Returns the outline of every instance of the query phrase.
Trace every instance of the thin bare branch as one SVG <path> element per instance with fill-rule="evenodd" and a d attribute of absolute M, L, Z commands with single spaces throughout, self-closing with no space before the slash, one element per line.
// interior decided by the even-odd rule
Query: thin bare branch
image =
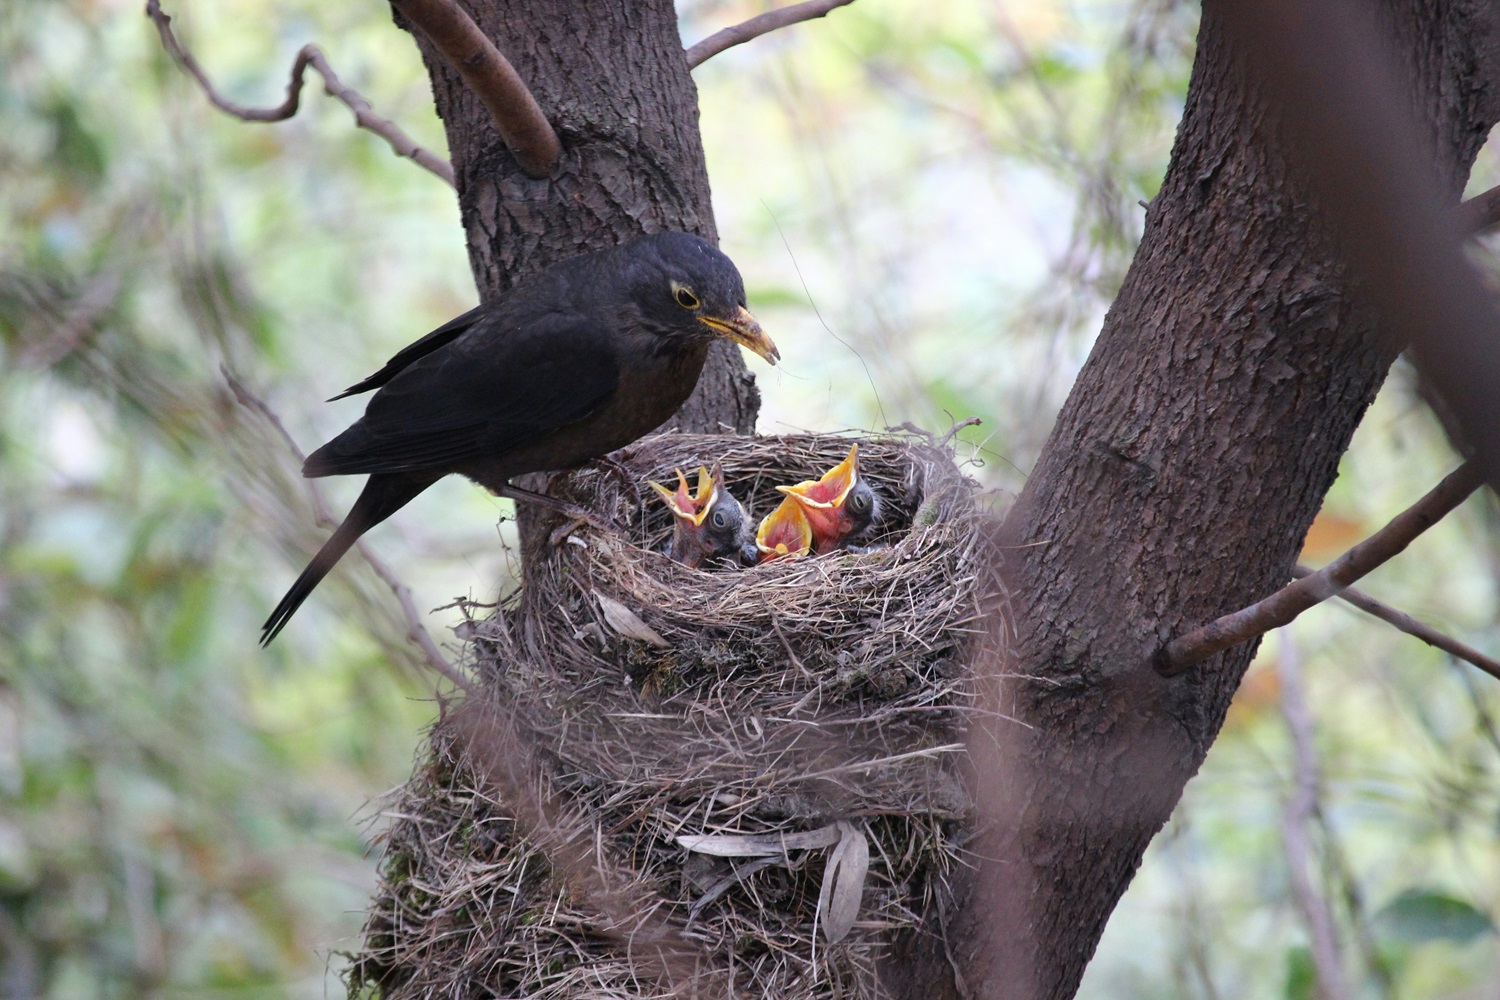
<path fill-rule="evenodd" d="M 1404 550 L 1417 536 L 1447 515 L 1483 484 L 1485 477 L 1476 463 L 1468 461 L 1446 477 L 1434 489 L 1371 536 L 1357 544 L 1318 572 L 1297 580 L 1255 604 L 1222 617 L 1169 642 L 1158 652 L 1156 670 L 1165 676 L 1175 676 L 1219 652 L 1285 624 L 1311 606 L 1336 595 L 1357 580 Z"/>
<path fill-rule="evenodd" d="M 1338 598 L 1420 640 L 1476 667 L 1500 680 L 1500 660 L 1495 659 L 1411 616 L 1382 602 L 1355 588 L 1349 587 L 1337 594 Z M 1293 568 L 1293 576 L 1300 578 L 1313 575 L 1316 571 L 1300 564 Z"/>
<path fill-rule="evenodd" d="M 147 0 L 145 13 L 154 22 L 166 51 L 197 83 L 213 106 L 242 121 L 266 123 L 286 121 L 297 113 L 306 69 L 310 66 L 323 77 L 327 94 L 347 105 L 353 112 L 357 126 L 368 130 L 384 139 L 398 156 L 408 158 L 443 179 L 452 187 L 455 183 L 453 169 L 449 163 L 418 144 L 392 121 L 374 113 L 371 103 L 357 91 L 342 82 L 317 46 L 310 44 L 300 49 L 292 67 L 285 100 L 280 105 L 267 108 L 255 108 L 229 100 L 219 93 L 193 55 L 179 43 L 170 25 L 171 18 L 162 11 L 158 0 Z"/>
<path fill-rule="evenodd" d="M 694 68 L 728 48 L 747 42 L 772 31 L 798 23 L 823 17 L 835 9 L 853 2 L 853 0 L 808 0 L 755 16 L 741 23 L 721 30 L 694 44 L 685 51 L 689 67 Z"/>
<path fill-rule="evenodd" d="M 1461 203 L 1457 208 L 1458 224 L 1462 232 L 1471 235 L 1483 235 L 1500 226 L 1500 186 L 1496 186 Z"/>
<path fill-rule="evenodd" d="M 1312 877 L 1314 858 L 1308 828 L 1319 815 L 1321 777 L 1314 736 L 1315 726 L 1303 692 L 1300 658 L 1289 636 L 1285 636 L 1276 664 L 1281 686 L 1281 710 L 1292 740 L 1294 773 L 1292 793 L 1283 806 L 1281 830 L 1292 894 L 1307 926 L 1312 962 L 1320 995 L 1328 1000 L 1350 1000 L 1353 996 L 1340 951 L 1333 912 L 1328 900 L 1317 890 Z"/>
<path fill-rule="evenodd" d="M 422 622 L 412 598 L 410 590 L 378 555 L 361 538 L 354 546 L 376 574 L 394 593 L 402 609 L 407 629 L 406 636 L 420 648 L 431 667 L 461 690 L 471 693 L 472 689 L 467 679 L 446 660 Z M 257 413 L 266 420 L 284 441 L 300 464 L 307 458 L 274 410 L 225 369 L 222 374 L 238 402 Z M 321 522 L 336 526 L 338 520 L 315 482 L 308 482 L 308 488 L 316 514 Z"/>
<path fill-rule="evenodd" d="M 535 98 L 509 61 L 454 0 L 391 0 L 392 5 L 426 36 L 486 106 L 502 138 L 522 169 L 534 178 L 549 177 L 561 155 L 561 143 Z"/>

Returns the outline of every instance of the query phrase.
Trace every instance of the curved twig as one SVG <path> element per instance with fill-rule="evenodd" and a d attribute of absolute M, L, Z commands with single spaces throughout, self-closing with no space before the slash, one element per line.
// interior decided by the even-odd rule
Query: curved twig
<path fill-rule="evenodd" d="M 1255 604 L 1222 617 L 1167 643 L 1157 655 L 1156 670 L 1167 677 L 1179 675 L 1212 655 L 1289 622 L 1307 608 L 1336 595 L 1363 576 L 1404 550 L 1417 536 L 1447 515 L 1483 484 L 1484 477 L 1477 463 L 1467 462 L 1443 479 L 1436 487 L 1386 525 L 1317 572 L 1297 580 Z"/>
<path fill-rule="evenodd" d="M 561 156 L 561 143 L 538 103 L 512 65 L 455 0 L 390 0 L 433 44 L 449 64 L 484 103 L 501 136 L 523 171 L 539 179 L 549 176 Z"/>
<path fill-rule="evenodd" d="M 397 155 L 408 158 L 443 179 L 452 187 L 455 183 L 453 169 L 449 163 L 418 144 L 392 121 L 374 113 L 371 103 L 357 91 L 343 83 L 328 63 L 319 47 L 310 43 L 300 48 L 291 70 L 286 97 L 280 105 L 268 108 L 255 108 L 229 100 L 219 93 L 193 55 L 179 43 L 170 25 L 171 17 L 162 11 L 158 0 L 147 0 L 145 13 L 155 24 L 165 50 L 196 82 L 214 107 L 242 121 L 265 123 L 284 121 L 297 114 L 306 69 L 310 66 L 322 76 L 328 94 L 346 105 L 353 111 L 357 125 L 374 133 L 386 141 Z"/>
<path fill-rule="evenodd" d="M 1336 596 L 1353 606 L 1434 647 L 1474 666 L 1500 680 L 1500 660 L 1495 659 L 1411 616 L 1353 587 L 1347 587 Z M 1300 564 L 1293 568 L 1293 575 L 1299 578 L 1313 575 L 1316 571 Z"/>
<path fill-rule="evenodd" d="M 741 23 L 721 30 L 694 44 L 685 51 L 689 67 L 694 68 L 720 52 L 778 29 L 802 22 L 823 17 L 835 9 L 853 2 L 853 0 L 804 0 L 806 1 L 760 14 Z"/>
<path fill-rule="evenodd" d="M 443 655 L 423 623 L 412 598 L 410 590 L 364 540 L 360 538 L 354 547 L 378 576 L 392 591 L 401 606 L 407 629 L 406 637 L 415 642 L 422 651 L 429 666 L 467 694 L 473 692 L 470 683 Z M 306 456 L 274 410 L 227 370 L 221 367 L 221 372 L 238 403 L 260 414 L 277 433 L 300 464 Z M 339 523 L 316 483 L 308 482 L 308 489 L 319 521 L 332 525 Z"/>

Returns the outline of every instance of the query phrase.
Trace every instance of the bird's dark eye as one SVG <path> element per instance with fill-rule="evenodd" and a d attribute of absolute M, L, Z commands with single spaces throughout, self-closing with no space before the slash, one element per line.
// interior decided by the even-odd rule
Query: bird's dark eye
<path fill-rule="evenodd" d="M 728 518 L 725 512 L 721 510 L 715 510 L 711 516 L 711 520 L 714 527 L 722 529 L 728 525 Z"/>
<path fill-rule="evenodd" d="M 871 498 L 868 494 L 862 493 L 854 493 L 848 498 L 848 503 L 855 513 L 865 514 L 871 507 Z"/>
<path fill-rule="evenodd" d="M 700 304 L 700 300 L 691 290 L 684 286 L 680 285 L 674 285 L 674 296 L 677 303 L 684 308 L 689 309 L 694 309 L 698 308 Z"/>

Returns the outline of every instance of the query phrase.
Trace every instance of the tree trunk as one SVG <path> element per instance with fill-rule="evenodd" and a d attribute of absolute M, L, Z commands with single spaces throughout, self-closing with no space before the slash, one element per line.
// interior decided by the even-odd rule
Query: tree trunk
<path fill-rule="evenodd" d="M 527 176 L 504 144 L 484 105 L 419 31 L 413 31 L 431 78 L 437 110 L 445 125 L 473 273 L 482 299 L 493 299 L 531 272 L 581 252 L 615 245 L 643 232 L 683 229 L 717 241 L 698 119 L 697 93 L 682 49 L 672 0 L 535 0 L 465 0 L 463 7 L 514 66 L 557 133 L 562 146 L 561 161 L 546 180 Z M 734 344 L 715 341 L 699 384 L 671 424 L 686 432 L 752 432 L 761 400 L 753 378 Z M 548 512 L 518 504 L 524 576 L 544 538 Z M 545 476 L 521 477 L 519 484 L 544 491 Z"/>
<path fill-rule="evenodd" d="M 1284 583 L 1352 435 L 1400 347 L 1383 341 L 1345 283 L 1302 187 L 1277 150 L 1274 125 L 1224 45 L 1219 1 L 1205 6 L 1185 112 L 1163 187 L 1149 209 L 1146 234 L 1098 339 L 1006 529 L 1017 638 L 1004 708 L 1026 723 L 996 733 L 1004 771 L 982 782 L 996 826 L 976 847 L 984 862 L 952 921 L 956 958 L 974 995 L 1005 998 L 1070 997 L 1150 839 L 1164 824 L 1215 737 L 1256 644 L 1230 649 L 1178 678 L 1164 680 L 1152 668 L 1152 654 L 1170 637 L 1264 596 Z M 1497 16 L 1491 0 L 1408 1 L 1389 4 L 1392 36 L 1448 195 L 1456 201 L 1470 165 L 1496 117 L 1493 51 Z M 942 958 L 926 974 L 949 978 Z M 911 994 L 935 995 L 929 983 Z"/>
<path fill-rule="evenodd" d="M 612 3 L 599 0 L 465 0 L 463 6 L 518 70 L 562 142 L 562 159 L 550 178 L 536 180 L 523 172 L 500 138 L 484 106 L 418 31 L 413 31 L 431 78 L 437 110 L 445 125 L 474 278 L 483 299 L 493 299 L 528 274 L 580 252 L 614 245 L 641 233 L 675 228 L 717 240 L 698 121 L 697 93 L 682 49 L 672 0 L 632 0 Z M 737 347 L 717 341 L 698 387 L 673 422 L 687 432 L 752 432 L 760 397 Z"/>
<path fill-rule="evenodd" d="M 1174 680 L 1152 671 L 1151 655 L 1170 636 L 1257 599 L 1284 582 L 1352 434 L 1396 354 L 1351 297 L 1296 181 L 1277 153 L 1266 110 L 1246 88 L 1222 43 L 1217 2 L 1209 2 L 1174 155 L 1132 269 L 1006 530 L 1016 552 L 1008 569 L 1018 636 L 1006 711 L 1030 725 L 999 730 L 1006 769 L 982 778 L 997 824 L 978 841 L 979 879 L 961 888 L 948 922 L 954 949 L 902 948 L 887 968 L 892 988 L 909 996 L 1072 997 L 1114 906 L 1216 735 L 1254 645 L 1234 649 Z M 503 146 L 482 105 L 419 36 L 449 140 L 476 282 L 486 299 L 561 257 L 650 230 L 681 228 L 715 238 L 693 89 L 668 0 L 605 2 L 466 0 L 477 22 L 515 65 L 563 140 L 563 162 L 545 181 L 526 177 Z M 1389 0 L 1394 35 L 1450 194 L 1455 195 L 1495 116 L 1496 80 L 1481 50 L 1496 38 L 1492 0 Z M 703 382 L 680 416 L 683 429 L 750 431 L 759 399 L 737 351 L 717 348 Z"/>

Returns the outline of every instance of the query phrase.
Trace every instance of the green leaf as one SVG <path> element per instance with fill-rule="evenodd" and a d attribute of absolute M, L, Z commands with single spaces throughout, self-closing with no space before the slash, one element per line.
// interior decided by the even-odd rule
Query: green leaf
<path fill-rule="evenodd" d="M 1287 954 L 1284 993 L 1286 1000 L 1313 1000 L 1315 994 L 1316 976 L 1309 949 L 1303 945 L 1292 949 Z"/>
<path fill-rule="evenodd" d="M 1409 942 L 1420 943 L 1442 940 L 1465 944 L 1482 935 L 1495 933 L 1496 928 L 1489 916 L 1466 902 L 1432 890 L 1410 889 L 1398 895 L 1376 915 L 1377 925 L 1392 937 Z"/>

